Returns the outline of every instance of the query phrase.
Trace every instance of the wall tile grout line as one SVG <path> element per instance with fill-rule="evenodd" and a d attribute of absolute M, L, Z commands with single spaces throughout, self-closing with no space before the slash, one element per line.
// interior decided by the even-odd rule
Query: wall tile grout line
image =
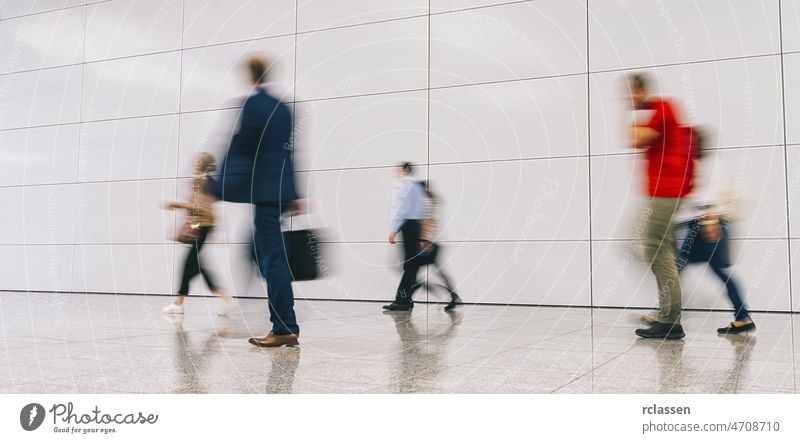
<path fill-rule="evenodd" d="M 427 49 L 426 72 L 426 109 L 427 113 L 426 118 L 426 173 L 428 182 L 428 186 L 431 186 L 431 163 L 430 158 L 431 136 L 431 1 L 428 0 L 427 21 Z M 430 271 L 429 266 L 425 266 L 426 296 L 426 300 L 430 301 L 431 292 L 430 285 Z"/>
<path fill-rule="evenodd" d="M 588 160 L 602 158 L 629 157 L 635 157 L 637 153 L 625 152 L 595 154 L 591 156 L 584 154 L 552 156 L 548 157 L 544 156 L 512 158 L 506 158 L 441 162 L 431 162 L 428 167 L 458 166 L 469 166 L 489 164 L 528 163 L 544 161 L 573 160 Z M 29 187 L 39 187 L 88 184 L 105 184 L 156 181 L 179 180 L 185 180 L 193 177 L 189 175 L 179 175 L 175 176 L 165 176 L 111 179 L 88 179 L 73 181 L 28 183 L 0 185 L 0 189 L 7 189 Z M 308 169 L 297 169 L 296 172 L 300 174 L 308 174 L 355 171 L 366 171 L 382 169 L 391 169 L 397 165 L 387 163 L 378 165 Z M 735 146 L 709 149 L 711 151 L 759 150 L 782 149 L 782 144 L 771 144 L 769 145 Z M 800 145 L 788 145 L 793 148 L 800 148 Z"/>
<path fill-rule="evenodd" d="M 334 100 L 344 100 L 389 95 L 404 94 L 418 92 L 487 86 L 511 83 L 522 83 L 540 80 L 559 79 L 567 77 L 586 76 L 586 72 L 562 73 L 561 74 L 525 77 L 481 82 L 436 86 L 428 88 L 414 88 L 401 90 L 381 91 L 368 93 L 328 97 L 319 97 L 302 100 L 294 100 L 287 103 L 313 103 Z M 91 120 L 68 121 L 36 125 L 31 125 L 15 127 L 0 128 L 0 132 L 7 131 L 12 131 L 73 124 L 106 122 L 139 118 L 145 118 L 176 115 L 232 110 L 238 109 L 238 106 L 223 106 L 183 111 L 141 115 L 118 116 Z M 37 72 L 61 68 L 83 66 L 90 63 L 80 63 L 30 71 L 25 73 Z M 635 68 L 627 68 L 608 72 L 624 72 Z M 0 78 L 9 75 L 16 75 L 17 73 L 0 74 Z M 707 62 L 697 62 L 700 63 L 712 63 L 723 60 L 714 60 Z M 166 53 L 183 52 L 176 50 L 163 52 Z M 770 56 L 778 56 L 781 54 L 773 54 Z M 132 56 L 129 58 L 136 58 L 141 56 Z M 748 59 L 759 57 L 744 57 Z M 661 66 L 653 66 L 656 68 Z"/>
<path fill-rule="evenodd" d="M 296 94 L 297 76 L 297 62 L 299 11 L 299 0 L 295 0 L 294 16 L 293 53 L 293 71 L 292 94 L 292 138 L 291 145 L 292 149 L 291 156 L 293 166 L 297 173 L 296 152 L 296 146 L 298 130 L 297 125 L 298 120 L 297 115 L 297 98 Z M 294 217 L 288 217 L 290 232 L 294 227 Z"/>
<path fill-rule="evenodd" d="M 783 15 L 782 6 L 783 0 L 777 0 L 778 6 L 778 20 L 779 30 L 780 60 L 781 96 L 782 113 L 784 164 L 784 180 L 786 192 L 786 230 L 788 238 L 786 242 L 787 247 L 789 303 L 789 311 L 794 312 L 794 295 L 792 264 L 791 216 L 790 193 L 789 181 L 790 182 L 787 136 L 786 101 L 786 92 L 785 88 L 786 82 L 784 63 L 783 30 Z M 793 379 L 793 387 L 796 394 L 798 376 L 797 359 L 792 359 Z M 796 356 L 797 346 L 795 341 L 794 326 L 794 316 L 791 316 L 790 321 L 792 349 Z"/>
<path fill-rule="evenodd" d="M 78 122 L 78 147 L 75 177 L 74 201 L 75 215 L 74 213 L 72 256 L 70 270 L 69 287 L 70 291 L 74 289 L 75 283 L 75 277 L 76 259 L 79 258 L 77 249 L 78 249 L 74 244 L 78 242 L 80 232 L 79 225 L 79 211 L 80 186 L 76 183 L 80 182 L 81 163 L 83 138 L 83 122 Z M 88 22 L 89 18 L 88 13 L 89 5 L 83 4 L 84 13 L 83 28 L 82 51 L 81 57 L 85 59 L 86 49 L 86 32 L 88 28 Z M 80 92 L 80 99 L 78 115 L 82 120 L 83 112 L 83 97 L 85 85 L 85 66 L 82 63 L 80 73 L 81 77 Z M 83 259 L 82 254 L 80 258 Z"/>
<path fill-rule="evenodd" d="M 784 59 L 783 37 L 782 0 L 778 0 L 778 14 L 779 36 L 780 60 L 781 95 L 782 115 L 784 166 L 784 178 L 786 201 L 786 227 L 787 237 L 791 239 L 791 214 L 790 195 L 791 190 L 789 186 L 790 176 L 787 137 L 786 102 Z M 790 310 L 793 310 L 793 298 L 792 271 L 792 259 L 791 240 L 787 242 L 789 286 L 789 302 Z"/>
<path fill-rule="evenodd" d="M 59 12 L 67 10 L 80 8 L 97 4 L 110 2 L 116 0 L 90 0 L 86 2 L 78 5 L 76 5 L 46 10 L 32 13 L 28 13 L 19 15 L 15 15 L 8 17 L 2 17 L 0 14 L 0 21 L 4 21 L 16 19 L 20 18 L 24 18 L 53 13 Z"/>
<path fill-rule="evenodd" d="M 587 114 L 587 138 L 586 142 L 587 146 L 588 166 L 588 178 L 587 182 L 588 190 L 587 194 L 588 198 L 588 226 L 589 246 L 588 250 L 589 256 L 589 263 L 588 263 L 590 306 L 594 307 L 594 273 L 593 250 L 592 201 L 592 171 L 591 126 L 591 76 L 589 72 L 591 68 L 590 57 L 590 13 L 589 0 L 586 0 L 585 8 L 586 12 L 585 18 L 586 22 L 586 67 L 587 73 L 586 78 L 587 96 L 586 94 Z M 590 314 L 590 326 L 592 327 L 590 335 L 590 339 L 593 349 L 593 314 Z"/>
<path fill-rule="evenodd" d="M 508 83 L 583 75 L 594 75 L 618 73 L 648 69 L 655 69 L 694 65 L 769 58 L 789 55 L 800 54 L 800 50 L 783 52 L 773 52 L 761 54 L 750 54 L 739 56 L 713 58 L 646 65 L 638 65 L 615 68 L 583 71 L 565 72 L 555 74 L 537 75 L 479 82 L 449 84 L 430 87 L 433 90 Z M 48 71 L 84 65 L 99 64 L 174 53 L 247 43 L 293 36 L 295 34 L 282 34 L 274 36 L 245 40 L 229 43 L 219 43 L 195 47 L 146 52 L 102 59 L 84 61 L 80 63 L 69 63 L 0 73 L 0 77 Z M 373 93 L 331 97 L 317 97 L 305 100 L 298 100 L 298 104 L 307 101 L 336 100 L 334 99 L 417 91 L 423 91 L 427 88 L 417 88 L 405 90 L 396 90 Z M 419 16 L 420 19 L 426 16 Z"/>
<path fill-rule="evenodd" d="M 438 240 L 443 244 L 461 245 L 470 244 L 541 244 L 564 243 L 584 244 L 615 243 L 630 243 L 636 239 L 627 238 L 605 238 L 589 240 L 585 238 L 534 239 L 527 239 L 523 240 L 511 238 L 485 239 L 474 238 L 472 239 L 458 239 Z M 0 243 L 0 248 L 7 247 L 17 247 L 34 246 L 38 247 L 51 246 L 162 246 L 174 244 L 174 242 L 167 240 L 154 242 L 85 242 L 63 243 Z M 335 244 L 382 245 L 387 243 L 383 240 L 319 240 L 320 244 Z M 732 240 L 738 243 L 743 242 L 773 242 L 791 240 L 784 237 L 731 237 Z M 237 241 L 229 241 L 209 240 L 206 244 L 225 245 L 247 245 L 249 242 Z"/>
<path fill-rule="evenodd" d="M 709 64 L 725 62 L 771 58 L 786 55 L 800 54 L 800 50 L 783 53 L 780 52 L 698 60 L 626 67 L 592 71 L 584 71 L 565 72 L 554 74 L 536 75 L 487 81 L 446 84 L 435 86 L 397 90 L 329 97 L 315 97 L 304 100 L 296 100 L 297 103 L 342 99 L 409 92 L 425 91 L 426 89 L 437 90 L 530 81 L 588 75 L 598 75 L 616 73 L 623 73 L 636 70 L 654 69 L 702 64 Z M 174 53 L 249 42 L 293 36 L 290 34 L 280 35 L 280 36 L 261 38 L 232 43 L 217 44 L 192 48 L 166 50 L 135 54 L 98 60 L 41 67 L 9 72 L 0 74 L 0 77 L 34 73 L 84 65 L 99 64 Z"/>
<path fill-rule="evenodd" d="M 561 74 L 537 76 L 481 82 L 436 86 L 428 88 L 416 88 L 400 90 L 382 91 L 360 94 L 347 95 L 331 97 L 319 97 L 302 100 L 295 100 L 287 103 L 313 103 L 334 100 L 344 100 L 378 96 L 402 94 L 435 90 L 441 90 L 487 86 L 511 83 L 523 83 L 531 81 L 566 78 L 564 77 L 586 76 L 587 72 L 574 72 Z M 139 118 L 145 118 L 165 116 L 231 110 L 237 109 L 237 106 L 221 106 L 185 111 L 140 115 L 120 116 L 90 120 L 69 121 L 16 127 L 0 128 L 0 132 L 11 131 L 72 124 L 106 122 Z M 68 67 L 83 66 L 90 63 L 80 63 L 78 64 L 64 65 L 51 68 L 45 68 L 25 72 L 29 73 Z M 624 72 L 633 68 L 627 68 L 608 72 Z M 16 75 L 16 73 L 1 74 L 0 78 L 7 75 Z M 183 52 L 178 50 L 163 52 L 166 53 Z M 717 62 L 722 60 L 715 60 L 707 63 Z M 141 56 L 132 56 L 129 58 L 136 58 Z M 770 56 L 777 56 L 780 54 L 774 54 Z M 749 59 L 758 57 L 745 57 Z"/>
<path fill-rule="evenodd" d="M 489 306 L 515 308 L 579 308 L 609 311 L 645 310 L 650 308 L 645 306 L 600 306 L 594 307 L 586 305 L 544 304 L 532 303 L 528 304 L 518 303 L 477 302 L 464 304 L 468 306 Z M 130 292 L 84 291 L 77 294 L 86 295 L 109 295 L 143 297 L 174 297 L 172 293 L 150 293 L 146 294 Z M 385 303 L 385 300 L 373 299 L 338 299 L 318 297 L 296 297 L 295 301 L 301 301 L 357 303 Z M 696 313 L 726 313 L 733 312 L 732 309 L 710 308 L 684 308 L 682 311 Z M 0 293 L 37 294 L 53 294 L 53 291 L 14 289 L 0 289 Z M 786 311 L 757 310 L 750 310 L 755 313 L 774 314 L 784 316 L 789 316 L 790 320 L 796 315 L 792 312 Z M 211 299 L 216 296 L 203 294 L 190 294 L 187 298 L 206 298 Z M 259 296 L 236 296 L 246 300 L 264 300 Z M 425 304 L 437 304 L 441 302 L 418 302 Z M 358 314 L 359 318 L 364 317 Z M 551 340 L 548 338 L 542 341 Z"/>
<path fill-rule="evenodd" d="M 309 29 L 305 31 L 299 31 L 299 28 L 295 28 L 297 34 L 303 34 L 335 30 L 366 25 L 383 23 L 414 18 L 421 18 L 430 15 L 441 15 L 450 14 L 474 10 L 491 8 L 531 2 L 540 0 L 513 0 L 505 2 L 474 7 L 458 8 L 426 14 L 418 14 L 392 18 L 388 19 L 358 23 L 347 25 Z M 0 17 L 0 20 L 9 20 L 46 14 L 97 4 L 122 0 L 91 0 L 86 3 L 79 5 L 58 8 L 8 17 Z M 225 43 L 236 43 L 248 40 L 239 40 Z M 281 34 L 281 36 L 288 36 L 293 34 Z"/>
<path fill-rule="evenodd" d="M 178 100 L 177 133 L 176 166 L 175 173 L 176 177 L 181 177 L 180 173 L 182 160 L 181 153 L 182 121 L 183 87 L 184 89 L 183 80 L 184 39 L 186 28 L 186 0 L 181 0 L 181 20 L 180 45 L 178 83 Z M 175 288 L 177 283 L 176 266 L 179 248 L 175 242 L 172 242 L 171 255 L 172 259 L 170 263 L 171 272 L 169 276 L 171 288 Z M 174 230 L 173 235 L 177 235 L 178 231 L 181 227 L 180 222 L 182 215 L 176 210 L 172 215 Z M 180 191 L 181 179 L 175 180 L 174 198 L 176 202 L 179 200 L 181 195 Z"/>

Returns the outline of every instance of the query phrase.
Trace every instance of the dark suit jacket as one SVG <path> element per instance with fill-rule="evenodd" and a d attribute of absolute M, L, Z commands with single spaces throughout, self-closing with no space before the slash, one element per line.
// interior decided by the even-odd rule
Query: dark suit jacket
<path fill-rule="evenodd" d="M 292 157 L 292 116 L 287 105 L 258 87 L 257 92 L 245 101 L 240 117 L 238 130 L 231 139 L 231 143 L 217 179 L 217 185 L 214 193 L 220 200 L 256 204 L 286 202 L 298 199 Z"/>

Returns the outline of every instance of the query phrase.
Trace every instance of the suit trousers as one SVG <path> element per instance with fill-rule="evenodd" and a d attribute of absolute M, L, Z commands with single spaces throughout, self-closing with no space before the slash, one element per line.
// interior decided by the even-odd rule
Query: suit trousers
<path fill-rule="evenodd" d="M 419 286 L 417 283 L 417 276 L 420 266 L 420 224 L 419 220 L 406 220 L 401 229 L 404 252 L 403 273 L 396 295 L 395 300 L 398 303 L 411 303 L 413 294 Z"/>
<path fill-rule="evenodd" d="M 254 236 L 255 253 L 259 270 L 267 283 L 268 301 L 273 334 L 279 335 L 298 334 L 299 330 L 294 309 L 294 301 L 291 276 L 287 260 L 281 225 L 281 215 L 288 205 L 285 203 L 264 203 L 255 205 Z"/>

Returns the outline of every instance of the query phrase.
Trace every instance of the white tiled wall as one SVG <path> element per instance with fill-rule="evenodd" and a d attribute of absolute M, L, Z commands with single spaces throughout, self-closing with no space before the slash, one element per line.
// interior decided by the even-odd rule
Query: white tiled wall
<path fill-rule="evenodd" d="M 315 101 L 298 103 L 296 109 L 297 120 L 296 125 L 297 161 L 305 169 L 329 169 L 377 166 L 393 166 L 404 160 L 422 164 L 427 161 L 428 100 L 426 91 L 421 91 Z"/>
<path fill-rule="evenodd" d="M 474 9 L 432 16 L 430 25 L 431 75 L 431 86 L 438 86 L 509 80 L 586 72 L 586 16 L 585 5 L 580 0 L 538 0 L 530 2 L 516 3 L 489 8 Z"/>
<path fill-rule="evenodd" d="M 4 187 L 0 188 L 0 198 L 9 208 L 3 215 L 3 231 L 0 235 L 0 244 L 28 245 L 39 244 L 58 245 L 73 244 L 76 219 L 76 209 L 75 205 L 76 185 L 72 184 L 58 185 Z"/>
<path fill-rule="evenodd" d="M 4 92 L 0 97 L 0 130 L 78 122 L 81 116 L 81 85 L 83 69 L 83 65 L 73 65 L 39 71 L 27 71 L 7 74 L 0 77 L 0 87 Z"/>
<path fill-rule="evenodd" d="M 588 155 L 587 79 L 585 75 L 570 76 L 439 89 L 431 90 L 430 107 L 430 158 L 432 163 L 539 158 Z"/>
<path fill-rule="evenodd" d="M 402 2 L 391 0 L 341 0 L 334 2 L 323 0 L 298 0 L 298 30 L 302 32 L 334 27 L 339 27 L 364 23 L 388 20 L 428 14 L 428 0 L 406 0 Z"/>
<path fill-rule="evenodd" d="M 54 183 L 66 183 L 74 181 L 78 164 L 79 136 L 79 124 L 69 124 L 0 131 L 0 186 L 30 185 Z"/>
<path fill-rule="evenodd" d="M 710 0 L 699 2 L 692 0 L 672 0 L 665 2 L 601 0 L 590 0 L 589 4 L 591 61 L 591 70 L 609 70 L 635 67 L 780 53 L 780 31 L 778 9 L 778 1 Z"/>
<path fill-rule="evenodd" d="M 81 7 L 63 10 L 0 21 L 0 53 L 3 57 L 0 61 L 0 74 L 18 71 L 34 70 L 83 62 L 83 47 L 85 14 Z"/>
<path fill-rule="evenodd" d="M 0 199 L 6 209 L 0 233 L 0 289 L 19 290 L 174 293 L 185 249 L 171 241 L 183 215 L 163 210 L 164 201 L 186 198 L 193 152 L 208 151 L 220 156 L 227 146 L 249 87 L 239 62 L 255 51 L 274 61 L 268 89 L 293 104 L 299 187 L 308 198 L 313 215 L 291 223 L 324 227 L 326 279 L 294 285 L 299 297 L 374 300 L 390 299 L 399 279 L 399 249 L 386 243 L 393 165 L 411 160 L 438 195 L 443 264 L 464 299 L 470 302 L 648 307 L 656 304 L 655 283 L 633 245 L 643 200 L 641 159 L 624 143 L 623 128 L 630 117 L 622 102 L 626 72 L 651 71 L 656 91 L 678 102 L 684 122 L 707 127 L 715 148 L 701 168 L 704 179 L 726 189 L 736 202 L 736 222 L 732 225 L 734 269 L 752 309 L 798 311 L 797 263 L 800 234 L 800 86 L 800 0 L 727 0 L 651 2 L 604 0 L 411 0 L 402 2 L 354 0 L 170 0 L 1 0 L 0 5 Z M 218 223 L 202 256 L 222 286 L 235 294 L 265 296 L 263 281 L 254 276 L 246 258 L 252 214 L 247 206 L 219 203 Z M 700 266 L 684 272 L 685 305 L 695 308 L 729 308 L 720 284 Z M 194 293 L 208 293 L 200 279 L 191 286 Z"/>
<path fill-rule="evenodd" d="M 83 181 L 130 180 L 175 177 L 177 165 L 178 136 L 179 118 L 175 114 L 163 116 L 93 122 L 81 124 L 80 144 L 81 162 L 78 172 L 78 180 Z"/>
<path fill-rule="evenodd" d="M 212 44 L 227 43 L 283 35 L 294 34 L 295 16 L 294 9 L 296 0 L 271 0 L 267 11 L 261 2 L 248 1 L 234 2 L 227 0 L 184 0 L 183 35 L 183 43 L 185 48 L 206 46 Z"/>
<path fill-rule="evenodd" d="M 428 18 L 411 18 L 382 23 L 328 30 L 298 35 L 297 58 L 297 98 L 303 100 L 427 88 L 428 39 Z"/>
<path fill-rule="evenodd" d="M 87 121 L 176 113 L 179 109 L 180 91 L 181 54 L 177 52 L 170 52 L 131 58 L 125 58 L 84 64 L 82 119 Z"/>
<path fill-rule="evenodd" d="M 175 233 L 173 215 L 163 209 L 163 202 L 173 200 L 176 193 L 175 179 L 165 180 L 116 181 L 96 183 L 85 183 L 78 185 L 77 195 L 79 219 L 76 225 L 76 244 L 138 244 L 161 243 Z"/>
<path fill-rule="evenodd" d="M 86 62 L 176 50 L 181 49 L 181 13 L 182 1 L 145 0 L 129 1 L 110 1 L 88 6 L 86 13 L 85 53 Z"/>
<path fill-rule="evenodd" d="M 781 0 L 781 14 L 783 34 L 783 47 L 784 51 L 800 51 L 800 1 L 796 0 Z"/>
<path fill-rule="evenodd" d="M 0 18 L 10 18 L 44 12 L 50 11 L 54 11 L 82 5 L 87 3 L 87 0 L 3 0 L 0 4 Z M 94 3 L 97 1 L 92 1 L 89 3 Z"/>

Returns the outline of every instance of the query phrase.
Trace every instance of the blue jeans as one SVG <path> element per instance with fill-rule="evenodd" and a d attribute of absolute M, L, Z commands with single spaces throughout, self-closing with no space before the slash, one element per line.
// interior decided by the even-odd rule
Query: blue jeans
<path fill-rule="evenodd" d="M 679 273 L 690 263 L 708 263 L 712 270 L 725 285 L 728 296 L 733 306 L 736 320 L 744 320 L 749 318 L 749 313 L 740 294 L 737 284 L 727 270 L 730 266 L 728 251 L 728 225 L 725 221 L 721 223 L 721 235 L 718 241 L 714 242 L 706 241 L 703 237 L 698 220 L 694 220 L 688 223 L 686 236 L 679 250 L 677 264 Z"/>
<path fill-rule="evenodd" d="M 273 334 L 280 335 L 297 334 L 299 331 L 294 310 L 294 302 L 290 271 L 288 266 L 281 227 L 281 214 L 286 207 L 285 203 L 271 203 L 267 204 L 256 204 L 255 209 L 254 234 L 255 254 L 260 272 L 267 282 L 269 308 Z"/>

